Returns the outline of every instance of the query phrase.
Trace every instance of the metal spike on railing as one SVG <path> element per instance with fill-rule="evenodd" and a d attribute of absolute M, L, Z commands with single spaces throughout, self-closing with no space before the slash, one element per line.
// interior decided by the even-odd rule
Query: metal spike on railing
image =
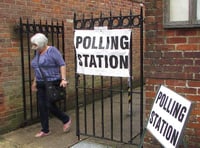
<path fill-rule="evenodd" d="M 33 21 L 33 32 L 36 33 L 37 31 L 36 32 L 36 27 L 35 18 Z"/>
<path fill-rule="evenodd" d="M 45 31 L 47 36 L 48 36 L 49 30 L 47 21 L 46 19 L 45 27 Z"/>
<path fill-rule="evenodd" d="M 84 20 L 85 19 L 85 15 L 83 13 L 82 17 L 81 28 L 85 27 Z"/>
<path fill-rule="evenodd" d="M 27 17 L 27 20 L 26 31 L 30 31 L 29 25 L 29 21 Z M 23 31 L 23 26 L 22 29 Z"/>
<path fill-rule="evenodd" d="M 42 22 L 42 20 L 40 20 L 39 27 L 39 32 L 43 33 Z"/>
<path fill-rule="evenodd" d="M 94 29 L 94 22 L 93 13 L 91 13 L 91 20 L 90 25 L 91 29 Z"/>
<path fill-rule="evenodd" d="M 99 26 L 103 26 L 103 13 L 101 11 L 100 16 Z"/>
<path fill-rule="evenodd" d="M 132 16 L 132 10 L 130 8 L 130 16 Z"/>

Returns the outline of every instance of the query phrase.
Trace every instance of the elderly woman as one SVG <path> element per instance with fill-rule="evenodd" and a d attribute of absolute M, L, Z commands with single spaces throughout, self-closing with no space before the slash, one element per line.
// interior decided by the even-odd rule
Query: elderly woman
<path fill-rule="evenodd" d="M 32 84 L 32 91 L 37 91 L 38 97 L 39 110 L 40 114 L 40 119 L 42 128 L 40 132 L 35 135 L 35 137 L 41 137 L 46 136 L 50 134 L 49 127 L 49 111 L 60 120 L 62 121 L 63 125 L 63 131 L 65 132 L 69 131 L 70 125 L 71 125 L 71 121 L 70 117 L 60 110 L 59 109 L 56 105 L 56 103 L 50 102 L 49 103 L 47 93 L 46 91 L 45 82 L 59 82 L 60 87 L 65 87 L 68 83 L 66 79 L 66 65 L 62 56 L 58 49 L 52 46 L 48 46 L 48 41 L 47 37 L 43 34 L 42 33 L 38 33 L 31 37 L 32 50 L 36 50 L 36 54 L 31 63 L 31 65 L 34 70 L 35 75 L 34 80 Z M 43 76 L 41 73 L 41 69 L 46 78 L 46 80 L 44 80 Z"/>

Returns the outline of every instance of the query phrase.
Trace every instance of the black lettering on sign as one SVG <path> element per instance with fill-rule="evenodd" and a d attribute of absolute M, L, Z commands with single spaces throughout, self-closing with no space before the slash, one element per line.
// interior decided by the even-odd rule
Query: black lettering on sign
<path fill-rule="evenodd" d="M 123 69 L 128 69 L 128 55 L 122 56 L 124 55 L 115 56 L 117 55 L 109 55 L 111 56 L 105 55 L 92 55 L 84 54 L 80 55 L 82 54 L 77 54 L 78 58 L 78 62 L 79 66 L 94 68 L 107 68 L 118 69 L 116 68 Z"/>
<path fill-rule="evenodd" d="M 186 111 L 187 113 L 187 108 L 178 102 L 174 99 L 172 98 L 168 98 L 170 97 L 166 94 L 160 91 L 157 96 L 156 101 L 155 99 L 155 104 L 158 104 L 160 108 L 161 108 L 167 112 L 168 114 L 172 116 L 180 122 L 182 122 L 185 116 Z"/>
<path fill-rule="evenodd" d="M 162 92 L 160 91 L 157 98 L 155 103 L 156 103 L 160 100 L 162 96 Z"/>
<path fill-rule="evenodd" d="M 79 48 L 79 44 L 83 43 L 82 42 L 82 37 L 80 36 L 76 36 L 76 48 Z"/>
<path fill-rule="evenodd" d="M 118 49 L 119 48 L 118 45 L 119 41 L 118 43 L 118 36 L 112 36 L 111 39 L 111 49 Z"/>
<path fill-rule="evenodd" d="M 187 110 L 188 109 L 184 106 L 183 106 L 178 117 L 178 119 L 181 123 L 182 122 L 185 116 L 184 112 L 185 114 Z"/>
<path fill-rule="evenodd" d="M 129 47 L 129 40 L 127 39 L 130 39 L 126 36 L 122 36 L 120 40 L 120 44 L 122 49 L 128 49 Z"/>
<path fill-rule="evenodd" d="M 115 55 L 111 55 L 109 59 L 110 65 L 110 67 L 114 69 L 118 67 L 118 59 Z"/>
<path fill-rule="evenodd" d="M 99 62 L 99 63 L 98 67 L 102 67 L 102 60 L 104 60 L 103 57 L 103 55 L 96 55 L 97 59 Z"/>
<path fill-rule="evenodd" d="M 84 60 L 85 61 L 84 64 L 85 67 L 88 67 L 88 59 L 89 55 L 83 54 Z"/>
<path fill-rule="evenodd" d="M 90 36 L 86 36 L 83 40 L 83 48 L 88 49 L 90 48 L 91 44 L 91 37 Z"/>
<path fill-rule="evenodd" d="M 128 56 L 120 56 L 120 69 L 124 69 L 122 68 L 128 69 Z"/>
<path fill-rule="evenodd" d="M 99 40 L 99 49 L 104 49 L 105 47 L 103 45 L 103 37 L 100 37 Z"/>
<path fill-rule="evenodd" d="M 176 129 L 166 121 L 154 111 L 152 111 L 150 115 L 149 122 L 153 127 L 154 128 L 168 141 L 173 145 L 175 146 L 178 141 L 179 133 L 180 132 Z"/>
<path fill-rule="evenodd" d="M 92 45 L 92 49 L 96 49 L 99 48 L 95 45 L 96 37 L 93 37 Z"/>
<path fill-rule="evenodd" d="M 124 50 L 130 49 L 130 44 L 129 37 L 124 35 L 122 36 L 97 36 L 99 37 L 95 36 L 76 36 L 75 42 L 76 40 L 75 47 L 77 50 L 80 46 L 82 43 L 82 47 L 85 49 L 98 49 L 105 50 L 103 49 L 114 50 L 119 50 L 120 47 L 123 51 Z"/>
<path fill-rule="evenodd" d="M 97 67 L 94 55 L 91 55 L 89 66 L 89 67 L 93 67 L 96 68 Z"/>
<path fill-rule="evenodd" d="M 80 66 L 83 66 L 83 63 L 81 58 L 83 57 L 79 54 L 77 55 L 78 57 L 78 62 Z"/>

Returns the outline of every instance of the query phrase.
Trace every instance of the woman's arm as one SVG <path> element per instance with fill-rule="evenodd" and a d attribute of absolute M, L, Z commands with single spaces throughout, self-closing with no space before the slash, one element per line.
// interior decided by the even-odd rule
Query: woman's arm
<path fill-rule="evenodd" d="M 34 79 L 32 83 L 31 89 L 33 90 L 31 91 L 37 91 L 36 82 L 36 78 L 34 76 Z"/>
<path fill-rule="evenodd" d="M 66 66 L 65 65 L 60 67 L 61 77 L 61 81 L 60 86 L 65 87 L 67 87 L 65 86 L 69 83 L 68 82 L 66 79 Z"/>

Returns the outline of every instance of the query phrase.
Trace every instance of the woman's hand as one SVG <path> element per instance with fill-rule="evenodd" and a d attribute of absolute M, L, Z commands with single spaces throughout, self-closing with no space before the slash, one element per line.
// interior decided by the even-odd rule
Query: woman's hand
<path fill-rule="evenodd" d="M 60 87 L 65 87 L 70 83 L 66 80 L 62 79 L 60 85 Z"/>
<path fill-rule="evenodd" d="M 33 81 L 31 88 L 32 91 L 36 92 L 37 90 L 36 83 L 37 82 Z"/>

